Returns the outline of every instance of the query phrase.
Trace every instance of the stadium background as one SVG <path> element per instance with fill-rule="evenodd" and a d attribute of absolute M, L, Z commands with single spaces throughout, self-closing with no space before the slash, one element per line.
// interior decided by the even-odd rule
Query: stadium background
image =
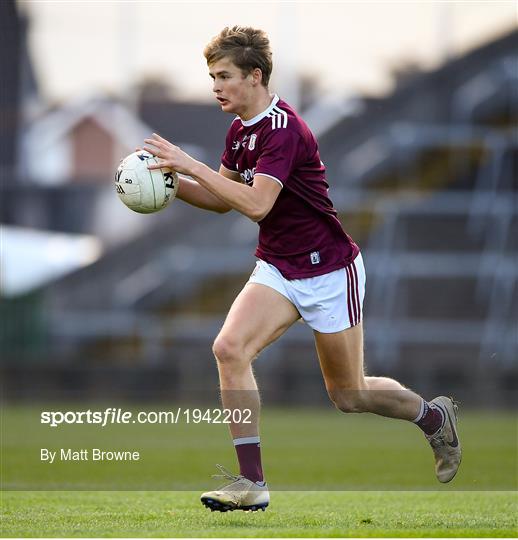
<path fill-rule="evenodd" d="M 117 161 L 154 130 L 216 167 L 229 119 L 210 103 L 178 99 L 167 80 L 145 79 L 116 95 L 100 92 L 49 104 L 41 93 L 28 42 L 32 20 L 11 0 L 0 3 L 4 47 L 0 49 L 2 70 L 0 167 L 1 175 L 2 293 L 0 341 L 4 428 L 17 424 L 18 429 L 3 435 L 12 460 L 34 420 L 32 411 L 45 403 L 123 403 L 141 407 L 159 402 L 217 406 L 217 374 L 210 347 L 231 302 L 252 269 L 257 227 L 238 214 L 213 215 L 176 202 L 167 211 L 151 216 L 132 215 L 117 199 L 111 182 Z M 517 131 L 518 110 L 517 69 L 518 32 L 513 20 L 493 37 L 458 55 L 450 55 L 434 70 L 403 62 L 393 70 L 393 86 L 383 95 L 359 95 L 326 100 L 310 70 L 297 75 L 297 103 L 318 137 L 332 192 L 345 228 L 362 247 L 367 270 L 368 291 L 365 304 L 366 362 L 369 373 L 393 376 L 430 399 L 438 393 L 452 394 L 463 402 L 463 411 L 483 411 L 502 453 L 482 455 L 482 463 L 496 464 L 481 484 L 485 489 L 514 489 L 517 477 L 497 464 L 508 463 L 516 474 L 516 425 L 513 414 L 516 401 L 518 338 L 518 277 Z M 329 406 L 308 327 L 296 324 L 282 340 L 268 348 L 255 363 L 265 404 L 296 422 L 294 411 L 315 410 L 314 426 L 321 422 L 320 411 Z M 382 479 L 361 478 L 354 486 L 366 489 L 396 484 Z M 429 480 L 397 478 L 398 487 L 423 486 Z M 466 417 L 476 446 L 477 417 Z"/>

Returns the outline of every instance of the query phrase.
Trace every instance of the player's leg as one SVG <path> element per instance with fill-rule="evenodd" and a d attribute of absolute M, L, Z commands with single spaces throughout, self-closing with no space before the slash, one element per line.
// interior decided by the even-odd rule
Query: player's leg
<path fill-rule="evenodd" d="M 385 416 L 413 421 L 424 431 L 434 449 L 437 475 L 440 481 L 449 481 L 455 473 L 460 462 L 460 449 L 455 430 L 456 407 L 452 400 L 442 397 L 428 402 L 396 381 L 390 378 L 365 376 L 363 358 L 362 304 L 365 291 L 365 273 L 360 253 L 347 268 L 311 279 L 301 285 L 312 292 L 311 302 L 301 306 L 307 295 L 293 295 L 297 308 L 314 331 L 317 351 L 329 395 L 338 408 L 345 412 L 370 412 Z M 453 446 L 444 443 L 444 433 L 448 441 L 453 441 Z"/>
<path fill-rule="evenodd" d="M 370 377 L 364 375 L 363 358 L 363 341 L 362 322 L 353 327 L 336 333 L 314 332 L 317 351 L 327 390 L 331 399 L 339 409 L 345 412 L 369 412 L 389 417 L 413 421 L 424 431 L 431 445 L 435 455 L 437 479 L 442 482 L 449 482 L 455 475 L 461 462 L 461 450 L 456 431 L 456 405 L 452 400 L 443 396 L 436 398 L 429 403 L 419 396 L 392 379 L 384 377 Z"/>
<path fill-rule="evenodd" d="M 326 387 L 331 399 L 339 409 L 345 412 L 372 412 L 384 416 L 409 420 L 416 418 L 420 408 L 421 398 L 392 379 L 384 377 L 368 377 L 364 375 L 363 350 L 363 326 L 361 322 L 353 327 L 339 332 L 331 333 L 322 333 L 314 330 L 316 348 Z"/>
<path fill-rule="evenodd" d="M 257 283 L 248 283 L 234 301 L 223 326 L 214 343 L 213 351 L 217 361 L 220 381 L 222 404 L 225 409 L 241 412 L 241 422 L 234 420 L 239 420 L 239 414 L 231 416 L 232 422 L 229 426 L 236 450 L 240 467 L 240 476 L 235 476 L 222 469 L 223 476 L 229 480 L 230 484 L 219 490 L 202 494 L 202 502 L 212 510 L 257 509 L 267 507 L 269 499 L 267 488 L 263 480 L 259 438 L 260 397 L 252 369 L 252 362 L 262 350 L 286 331 L 300 316 L 297 310 L 288 299 L 272 287 Z"/>
<path fill-rule="evenodd" d="M 226 409 L 250 409 L 254 412 L 250 423 L 230 423 L 230 430 L 234 438 L 254 437 L 258 435 L 258 413 L 260 405 L 259 393 L 252 369 L 252 362 L 264 348 L 273 342 L 289 328 L 300 316 L 293 304 L 284 296 L 269 286 L 256 283 L 248 283 L 239 294 L 231 307 L 224 324 L 213 345 L 213 351 L 217 361 L 223 404 Z"/>

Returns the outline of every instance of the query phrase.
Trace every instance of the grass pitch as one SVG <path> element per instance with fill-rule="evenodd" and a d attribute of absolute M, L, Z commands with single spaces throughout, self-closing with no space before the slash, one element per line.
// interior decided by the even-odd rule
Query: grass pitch
<path fill-rule="evenodd" d="M 369 415 L 342 415 L 329 409 L 265 409 L 262 433 L 264 466 L 273 492 L 270 507 L 263 513 L 212 513 L 199 503 L 199 493 L 218 485 L 210 477 L 215 462 L 234 470 L 235 459 L 225 426 L 149 426 L 105 431 L 87 426 L 69 426 L 58 432 L 35 422 L 42 407 L 6 407 L 2 414 L 2 453 L 1 536 L 6 537 L 342 537 L 452 536 L 479 537 L 517 537 L 517 426 L 513 413 L 461 413 L 459 430 L 464 450 L 463 465 L 454 481 L 444 486 L 435 481 L 432 455 L 418 429 L 408 423 L 388 420 Z M 40 463 L 36 452 L 39 446 L 53 447 L 68 446 L 82 447 L 91 446 L 141 449 L 143 458 L 139 464 L 83 463 L 52 465 Z"/>
<path fill-rule="evenodd" d="M 308 492 L 274 492 L 270 507 L 264 512 L 247 513 L 235 512 L 222 514 L 209 511 L 198 502 L 199 493 L 187 492 L 9 492 L 2 495 L 2 536 L 24 537 L 287 537 L 517 537 L 516 521 L 517 501 L 516 494 L 505 492 Z"/>

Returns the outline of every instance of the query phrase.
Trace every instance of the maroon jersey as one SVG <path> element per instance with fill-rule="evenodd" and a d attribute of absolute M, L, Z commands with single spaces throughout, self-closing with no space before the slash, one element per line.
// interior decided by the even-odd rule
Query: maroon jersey
<path fill-rule="evenodd" d="M 275 266 L 286 279 L 305 278 L 324 274 L 346 266 L 355 258 L 359 250 L 357 246 L 343 230 L 328 194 L 329 186 L 325 177 L 325 168 L 320 158 L 316 139 L 305 123 L 289 105 L 275 96 L 270 106 L 251 120 L 244 121 L 236 117 L 227 133 L 225 150 L 221 160 L 224 167 L 232 171 L 237 171 L 245 183 L 252 185 L 255 174 L 267 176 L 281 185 L 282 189 L 272 208 L 265 218 L 259 222 L 260 232 L 256 256 Z"/>

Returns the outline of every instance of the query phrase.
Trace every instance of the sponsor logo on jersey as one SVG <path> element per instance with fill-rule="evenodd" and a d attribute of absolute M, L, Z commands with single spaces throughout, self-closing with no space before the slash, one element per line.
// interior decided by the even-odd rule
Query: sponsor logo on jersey
<path fill-rule="evenodd" d="M 248 185 L 252 185 L 255 173 L 255 167 L 252 169 L 247 169 L 243 171 L 240 175 L 244 183 Z"/>
<path fill-rule="evenodd" d="M 313 251 L 315 252 L 311 252 L 310 257 L 311 262 L 314 266 L 314 264 L 319 264 L 320 262 L 320 255 L 319 251 Z"/>
<path fill-rule="evenodd" d="M 257 137 L 257 135 L 256 134 L 252 134 L 250 138 L 249 144 L 248 145 L 248 149 L 250 150 L 254 150 Z"/>

